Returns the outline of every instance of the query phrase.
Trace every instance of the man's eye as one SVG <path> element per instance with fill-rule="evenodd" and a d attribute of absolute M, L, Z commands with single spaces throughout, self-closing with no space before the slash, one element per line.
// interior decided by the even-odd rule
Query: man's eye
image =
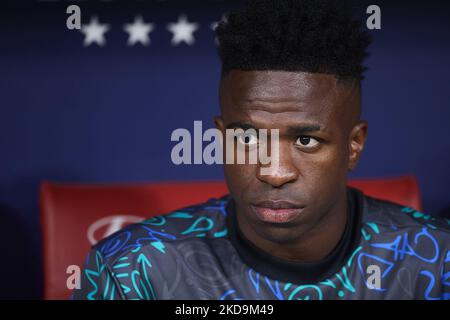
<path fill-rule="evenodd" d="M 258 140 L 257 136 L 253 134 L 246 133 L 238 136 L 237 137 L 238 142 L 241 144 L 250 146 L 253 145 L 257 144 Z"/>
<path fill-rule="evenodd" d="M 307 148 L 313 148 L 319 145 L 320 142 L 316 139 L 308 136 L 302 136 L 298 138 L 295 144 L 300 147 Z"/>

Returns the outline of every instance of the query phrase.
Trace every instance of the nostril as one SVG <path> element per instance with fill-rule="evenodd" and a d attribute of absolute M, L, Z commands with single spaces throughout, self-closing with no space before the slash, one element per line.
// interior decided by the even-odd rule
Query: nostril
<path fill-rule="evenodd" d="M 271 174 L 265 174 L 267 175 L 261 174 L 257 176 L 259 180 L 272 186 L 278 188 L 288 183 L 291 183 L 297 180 L 297 174 L 296 174 L 292 172 L 291 173 L 279 174 L 281 173 Z"/>

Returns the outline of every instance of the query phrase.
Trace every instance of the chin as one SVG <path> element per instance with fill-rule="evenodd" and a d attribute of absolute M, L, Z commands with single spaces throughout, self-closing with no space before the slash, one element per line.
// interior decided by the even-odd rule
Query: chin
<path fill-rule="evenodd" d="M 258 224 L 254 229 L 257 234 L 262 238 L 268 241 L 280 244 L 284 244 L 291 243 L 297 240 L 303 236 L 310 228 L 306 225 L 301 224 L 293 222 L 284 224 L 271 224 L 260 222 Z"/>
<path fill-rule="evenodd" d="M 279 244 L 286 244 L 294 242 L 300 238 L 301 238 L 304 233 L 303 232 L 299 232 L 296 230 L 291 230 L 288 228 L 281 228 L 277 227 L 279 228 L 272 228 L 269 230 L 260 230 L 258 233 L 260 236 L 268 241 Z"/>

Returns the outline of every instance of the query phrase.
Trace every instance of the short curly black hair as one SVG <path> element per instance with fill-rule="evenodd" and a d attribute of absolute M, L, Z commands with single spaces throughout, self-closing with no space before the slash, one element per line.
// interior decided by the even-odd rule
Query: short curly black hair
<path fill-rule="evenodd" d="M 362 22 L 355 18 L 349 5 L 343 5 L 342 1 L 316 0 L 250 0 L 241 8 L 227 14 L 216 28 L 219 55 L 222 61 L 222 79 L 232 70 L 256 71 L 267 70 L 290 71 L 332 74 L 338 79 L 361 81 L 364 72 L 367 68 L 363 66 L 363 61 L 368 55 L 367 49 L 372 39 Z"/>

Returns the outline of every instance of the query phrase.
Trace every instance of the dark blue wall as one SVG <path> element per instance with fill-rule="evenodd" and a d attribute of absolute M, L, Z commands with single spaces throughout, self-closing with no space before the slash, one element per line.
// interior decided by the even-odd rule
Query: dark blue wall
<path fill-rule="evenodd" d="M 170 160 L 170 133 L 178 127 L 192 128 L 194 120 L 201 120 L 212 127 L 212 117 L 219 112 L 217 93 L 219 66 L 213 34 L 209 26 L 238 1 L 169 1 L 163 2 L 92 2 L 80 2 L 85 23 L 92 14 L 98 15 L 100 21 L 111 24 L 105 47 L 82 47 L 83 34 L 65 29 L 65 8 L 72 2 L 21 3 L 1 9 L 0 37 L 0 201 L 4 206 L 1 217 L 2 234 L 0 238 L 3 268 L 10 273 L 13 260 L 23 268 L 14 268 L 16 273 L 27 272 L 26 280 L 0 283 L 0 292 L 6 296 L 38 297 L 40 290 L 40 233 L 38 219 L 37 194 L 39 182 L 45 180 L 80 182 L 117 182 L 210 179 L 221 179 L 223 170 L 217 166 L 174 166 Z M 364 83 L 364 116 L 370 123 L 368 144 L 359 167 L 352 177 L 374 177 L 413 174 L 417 176 L 422 191 L 425 211 L 437 215 L 450 204 L 450 80 L 450 6 L 436 1 L 411 2 L 377 1 L 382 9 L 382 30 L 373 32 L 375 39 L 367 64 L 369 68 Z M 164 26 L 185 12 L 191 21 L 200 23 L 195 45 L 174 47 L 170 45 L 171 36 Z M 136 14 L 142 14 L 145 20 L 156 23 L 157 29 L 151 34 L 152 44 L 148 47 L 126 47 L 127 35 L 121 29 L 123 24 L 131 22 Z"/>

